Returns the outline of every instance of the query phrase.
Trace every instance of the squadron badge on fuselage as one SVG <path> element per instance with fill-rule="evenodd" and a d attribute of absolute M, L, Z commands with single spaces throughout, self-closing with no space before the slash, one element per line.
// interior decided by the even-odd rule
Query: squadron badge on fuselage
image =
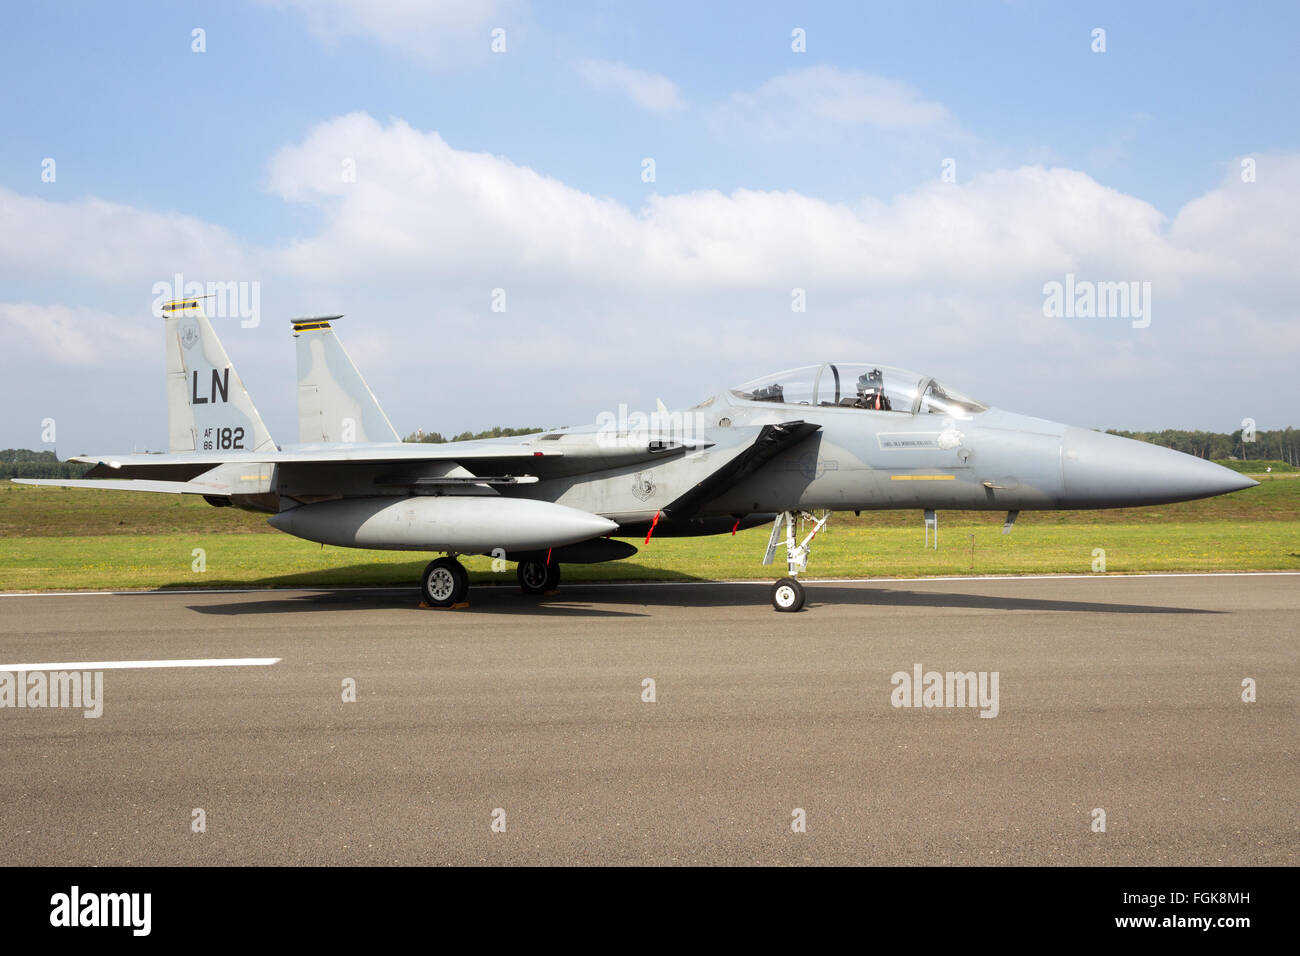
<path fill-rule="evenodd" d="M 633 485 L 632 492 L 636 498 L 642 501 L 646 501 L 653 495 L 656 486 L 649 476 L 645 473 L 638 473 L 633 476 Z"/>

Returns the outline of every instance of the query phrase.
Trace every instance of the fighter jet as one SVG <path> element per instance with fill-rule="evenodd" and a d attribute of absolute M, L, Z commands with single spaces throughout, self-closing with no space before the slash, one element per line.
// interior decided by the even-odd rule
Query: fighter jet
<path fill-rule="evenodd" d="M 619 539 L 731 534 L 740 529 L 771 524 L 763 565 L 782 557 L 787 571 L 770 589 L 776 611 L 799 611 L 807 595 L 797 576 L 807 569 L 813 541 L 834 511 L 917 509 L 932 526 L 938 509 L 1006 511 L 1005 533 L 1023 510 L 1113 508 L 1162 504 L 1234 492 L 1258 483 L 1214 463 L 1161 447 L 989 407 L 925 375 L 874 363 L 828 362 L 770 374 L 716 393 L 691 408 L 640 413 L 606 411 L 589 424 L 513 438 L 428 444 L 403 442 L 344 349 L 332 324 L 339 314 L 292 320 L 297 353 L 299 442 L 280 446 L 272 439 L 197 298 L 164 305 L 169 452 L 75 457 L 93 466 L 82 480 L 23 480 L 19 483 L 200 495 L 211 505 L 267 512 L 271 526 L 306 540 L 342 547 L 442 553 L 427 565 L 419 583 L 424 604 L 441 609 L 466 605 L 470 579 L 458 556 L 485 554 L 515 562 L 522 591 L 538 595 L 556 590 L 562 563 L 593 563 L 628 558 L 638 547 Z"/>

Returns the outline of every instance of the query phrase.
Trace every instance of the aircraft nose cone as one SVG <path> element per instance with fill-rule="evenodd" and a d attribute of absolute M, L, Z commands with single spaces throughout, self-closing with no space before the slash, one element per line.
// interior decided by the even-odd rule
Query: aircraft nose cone
<path fill-rule="evenodd" d="M 1138 506 L 1174 502 L 1214 496 L 1255 486 L 1258 482 L 1213 462 L 1149 443 L 1068 426 L 1062 438 L 1062 467 L 1064 483 L 1063 507 L 1076 508 Z"/>

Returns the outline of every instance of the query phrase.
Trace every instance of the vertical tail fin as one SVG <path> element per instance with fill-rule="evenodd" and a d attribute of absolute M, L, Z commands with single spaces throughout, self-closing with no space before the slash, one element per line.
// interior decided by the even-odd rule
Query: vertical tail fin
<path fill-rule="evenodd" d="M 201 299 L 191 298 L 163 304 L 167 380 L 169 451 L 213 452 L 272 449 L 276 446 L 227 354 L 201 307 Z"/>
<path fill-rule="evenodd" d="M 296 341 L 298 385 L 299 441 L 303 443 L 358 443 L 397 442 L 401 439 L 330 326 L 330 322 L 342 315 L 294 318 L 293 331 Z"/>

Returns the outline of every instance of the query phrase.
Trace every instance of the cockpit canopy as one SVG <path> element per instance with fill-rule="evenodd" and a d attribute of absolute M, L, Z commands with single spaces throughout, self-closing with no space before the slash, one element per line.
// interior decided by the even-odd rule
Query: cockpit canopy
<path fill-rule="evenodd" d="M 731 389 L 731 395 L 742 400 L 794 405 L 855 408 L 916 414 L 940 414 L 963 418 L 988 410 L 987 406 L 941 385 L 932 378 L 902 369 L 867 363 L 828 363 L 808 366 L 764 376 Z"/>

